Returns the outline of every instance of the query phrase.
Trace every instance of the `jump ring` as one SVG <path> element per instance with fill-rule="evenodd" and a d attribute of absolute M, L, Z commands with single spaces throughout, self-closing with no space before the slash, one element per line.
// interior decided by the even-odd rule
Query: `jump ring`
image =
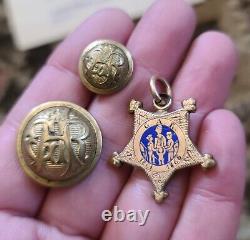
<path fill-rule="evenodd" d="M 160 110 L 168 109 L 172 102 L 172 97 L 171 88 L 166 79 L 156 76 L 152 76 L 150 80 L 150 87 L 153 98 L 153 103 L 156 108 Z M 157 85 L 157 81 L 164 85 L 165 90 L 163 93 L 159 93 L 159 92 L 156 85 Z M 166 103 L 166 99 L 163 99 L 163 96 L 167 98 L 168 101 Z"/>

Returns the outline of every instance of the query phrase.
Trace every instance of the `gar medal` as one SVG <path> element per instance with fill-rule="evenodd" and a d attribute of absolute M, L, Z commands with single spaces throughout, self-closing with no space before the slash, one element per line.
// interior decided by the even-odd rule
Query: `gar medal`
<path fill-rule="evenodd" d="M 205 169 L 215 166 L 216 163 L 211 154 L 201 154 L 193 144 L 188 134 L 189 128 L 189 114 L 196 111 L 196 104 L 195 100 L 191 98 L 182 101 L 182 108 L 172 112 L 167 111 L 171 105 L 172 101 L 171 88 L 165 79 L 153 76 L 150 81 L 150 85 L 153 98 L 153 102 L 156 112 L 150 112 L 143 110 L 141 102 L 133 100 L 130 103 L 130 112 L 134 114 L 134 130 L 133 137 L 121 153 L 113 153 L 112 163 L 116 166 L 120 166 L 124 162 L 134 166 L 142 168 L 146 173 L 154 185 L 154 197 L 157 202 L 162 202 L 166 198 L 168 194 L 165 190 L 166 183 L 175 172 L 177 170 L 197 165 L 201 165 Z M 156 84 L 159 80 L 166 88 L 165 93 L 160 94 L 157 89 Z"/>

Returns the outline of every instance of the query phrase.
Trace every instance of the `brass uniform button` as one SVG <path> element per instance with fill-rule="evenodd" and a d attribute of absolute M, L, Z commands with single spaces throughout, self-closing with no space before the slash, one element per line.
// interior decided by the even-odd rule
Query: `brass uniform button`
<path fill-rule="evenodd" d="M 78 182 L 91 172 L 98 160 L 101 152 L 102 144 L 102 139 L 101 132 L 94 118 L 84 109 L 72 103 L 59 101 L 45 103 L 32 110 L 24 120 L 19 131 L 17 141 L 17 151 L 20 163 L 25 173 L 35 181 L 45 186 L 52 187 L 59 187 L 68 186 Z"/>
<path fill-rule="evenodd" d="M 114 41 L 108 40 L 99 40 L 91 43 L 84 49 L 79 61 L 79 72 L 81 80 L 86 87 L 91 91 L 98 94 L 110 94 L 120 90 L 131 80 L 133 71 L 133 62 L 132 57 L 128 50 L 121 44 Z"/>

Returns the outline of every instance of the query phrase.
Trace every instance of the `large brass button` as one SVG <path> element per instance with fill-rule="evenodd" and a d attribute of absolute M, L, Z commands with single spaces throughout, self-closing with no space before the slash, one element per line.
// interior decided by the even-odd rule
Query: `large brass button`
<path fill-rule="evenodd" d="M 74 104 L 66 102 L 48 102 L 37 107 L 30 112 L 23 122 L 19 131 L 17 142 L 17 151 L 20 163 L 25 173 L 37 182 L 45 186 L 54 187 L 58 187 L 71 185 L 79 181 L 87 175 L 93 168 L 96 164 L 100 155 L 102 144 L 102 139 L 101 132 L 94 118 L 84 109 Z"/>
<path fill-rule="evenodd" d="M 82 81 L 85 86 L 91 91 L 98 94 L 108 94 L 113 93 L 120 90 L 126 86 L 126 85 L 131 79 L 133 71 L 133 61 L 131 55 L 127 49 L 121 44 L 114 41 L 108 40 L 99 40 L 93 42 L 85 48 L 80 58 L 79 65 L 79 73 Z"/>

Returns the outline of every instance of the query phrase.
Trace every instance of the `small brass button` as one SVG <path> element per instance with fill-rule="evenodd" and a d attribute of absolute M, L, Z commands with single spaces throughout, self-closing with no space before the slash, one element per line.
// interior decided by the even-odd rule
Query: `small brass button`
<path fill-rule="evenodd" d="M 108 40 L 99 40 L 91 43 L 84 49 L 79 61 L 79 73 L 82 81 L 85 86 L 91 91 L 98 94 L 110 94 L 120 90 L 131 80 L 133 71 L 133 61 L 131 55 L 127 49 L 121 44 L 114 41 Z"/>
<path fill-rule="evenodd" d="M 24 120 L 20 128 L 17 140 L 17 151 L 20 163 L 25 173 L 37 182 L 45 186 L 52 187 L 59 187 L 68 186 L 78 182 L 86 176 L 91 171 L 98 161 L 101 152 L 102 144 L 102 139 L 101 132 L 94 118 L 84 109 L 74 104 L 67 102 L 58 102 L 47 102 L 32 110 Z"/>

